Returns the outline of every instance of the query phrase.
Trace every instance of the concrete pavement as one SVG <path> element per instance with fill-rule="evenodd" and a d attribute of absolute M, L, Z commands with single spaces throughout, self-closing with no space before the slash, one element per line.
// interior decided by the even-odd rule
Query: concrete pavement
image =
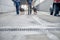
<path fill-rule="evenodd" d="M 13 2 L 10 0 L 9 1 L 5 0 L 6 1 L 2 0 L 1 0 L 0 5 L 1 9 L 0 7 L 0 13 L 1 11 L 0 16 L 0 40 L 60 40 L 60 28 L 59 30 L 60 26 L 60 18 L 59 20 L 60 17 L 57 17 L 49 15 L 49 12 L 43 12 L 41 11 L 37 13 L 37 15 L 31 14 L 33 15 L 27 15 L 27 12 L 22 12 L 22 14 L 18 15 L 16 15 L 15 11 L 14 13 L 15 9 L 13 5 Z M 41 7 L 41 10 L 47 11 L 48 9 L 49 11 L 49 6 L 51 2 L 52 4 L 52 0 L 49 1 L 45 0 L 43 4 L 43 2 L 36 7 L 40 10 Z M 59 28 L 57 30 L 54 28 Z M 45 7 L 45 5 L 48 6 L 48 7 Z M 43 30 L 46 29 L 48 30 Z M 8 3 L 8 4 L 7 5 L 7 3 Z M 47 5 L 47 3 L 48 3 L 48 4 Z M 39 7 L 39 5 L 40 5 L 40 6 Z M 47 10 L 45 10 L 45 9 L 46 9 Z M 23 16 L 23 14 L 24 14 L 24 15 Z M 22 29 L 23 28 L 25 29 Z M 2 29 L 3 29 L 3 30 L 2 31 Z M 20 30 L 21 29 L 23 30 Z"/>
<path fill-rule="evenodd" d="M 37 14 L 40 19 L 44 20 L 46 24 L 50 23 L 51 24 L 55 24 L 54 28 L 56 25 L 56 27 L 60 27 L 60 17 L 54 16 L 49 14 L 51 13 L 47 12 L 39 11 Z M 47 25 L 50 26 L 52 25 Z M 43 23 L 44 25 L 44 22 Z M 53 28 L 53 25 L 52 26 Z"/>
<path fill-rule="evenodd" d="M 25 25 L 23 26 L 27 25 L 25 26 L 30 25 L 40 25 L 50 27 L 48 26 L 52 27 L 54 26 L 55 27 L 59 27 L 60 23 L 60 18 L 59 20 L 60 17 L 53 16 L 48 13 L 50 12 L 45 12 L 39 11 L 38 10 L 37 15 L 35 15 L 33 14 L 28 16 L 27 13 L 27 11 L 23 12 L 21 12 L 20 15 L 17 16 L 15 12 L 7 13 L 3 14 L 5 13 L 2 14 L 1 12 L 0 15 L 1 13 L 0 18 L 0 26 L 18 26 Z"/>
<path fill-rule="evenodd" d="M 58 25 L 59 23 L 58 24 L 57 23 L 56 24 L 54 22 L 53 23 L 50 21 L 49 23 L 48 20 L 46 17 L 48 17 L 51 18 L 51 16 L 49 14 L 45 14 L 45 12 L 38 12 L 37 15 L 32 14 L 32 15 L 27 15 L 27 12 L 24 12 L 22 14 L 19 15 L 16 15 L 16 13 L 15 12 L 12 12 L 12 13 L 6 13 L 7 14 L 3 13 L 3 14 L 0 14 L 0 29 L 3 29 L 4 28 L 4 29 L 8 29 L 9 27 L 10 29 L 15 29 L 16 28 L 17 29 L 25 28 L 26 29 L 26 28 L 33 28 L 34 29 L 36 28 L 36 30 L 39 28 L 41 29 L 40 31 L 34 31 L 32 30 L 32 31 L 27 31 L 27 30 L 26 31 L 12 31 L 12 30 L 10 31 L 9 30 L 6 31 L 2 31 L 0 30 L 0 40 L 59 40 L 60 39 L 60 31 L 54 29 L 53 31 L 49 31 L 49 30 L 43 30 L 43 29 L 47 29 L 51 27 L 51 28 L 55 28 L 56 27 L 56 28 L 60 28 L 60 26 Z M 56 18 L 53 15 L 52 18 Z M 54 27 L 52 27 L 53 25 Z M 24 15 L 21 15 L 24 14 Z M 59 17 L 56 17 L 59 18 Z M 45 17 L 45 16 L 47 16 Z M 44 17 L 44 19 L 43 18 Z M 49 26 L 51 26 L 49 27 Z M 45 18 L 46 18 L 46 19 Z M 59 19 L 58 19 L 59 20 Z M 59 27 L 58 26 L 59 26 Z M 53 38 L 52 38 L 53 37 Z"/>
<path fill-rule="evenodd" d="M 27 11 L 25 12 L 20 13 L 20 15 L 16 15 L 16 13 L 15 12 L 9 13 L 4 14 L 4 13 L 0 15 L 0 26 L 23 26 L 27 25 L 25 26 L 34 25 L 32 26 L 37 25 L 41 25 L 39 26 L 43 25 L 41 26 L 52 27 L 59 27 L 60 25 L 60 18 L 59 20 L 60 17 L 57 17 L 49 15 L 49 12 L 43 12 L 41 11 L 36 14 L 38 15 L 34 15 L 34 14 L 28 16 L 27 13 Z M 24 15 L 23 16 L 23 14 L 24 14 Z"/>
<path fill-rule="evenodd" d="M 42 19 L 43 19 L 48 22 L 55 23 L 60 23 L 60 15 L 59 17 L 51 15 L 50 14 L 49 12 L 42 12 L 44 11 L 40 12 L 42 11 L 38 12 L 38 16 Z"/>

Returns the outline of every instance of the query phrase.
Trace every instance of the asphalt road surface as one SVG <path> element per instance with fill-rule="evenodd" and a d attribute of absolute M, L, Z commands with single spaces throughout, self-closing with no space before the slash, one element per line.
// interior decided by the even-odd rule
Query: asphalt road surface
<path fill-rule="evenodd" d="M 15 12 L 9 13 L 1 13 L 0 18 L 0 26 L 31 26 L 29 25 L 34 26 L 40 25 L 44 26 L 48 26 L 48 28 L 50 24 L 51 27 L 59 27 L 60 23 L 60 18 L 59 20 L 60 17 L 57 17 L 49 15 L 46 11 L 44 15 L 44 12 L 41 12 L 41 11 L 36 14 L 38 15 L 34 15 L 33 12 L 31 16 L 30 14 L 28 17 L 27 12 L 26 10 L 25 12 L 21 12 L 20 15 L 16 15 L 16 13 Z M 48 14 L 48 15 L 47 16 L 47 14 Z M 52 18 L 51 19 L 51 17 L 52 17 Z M 53 19 L 54 19 L 54 20 L 53 21 Z"/>
<path fill-rule="evenodd" d="M 37 13 L 37 15 L 34 15 L 33 12 L 32 13 L 31 15 L 27 15 L 27 11 L 24 12 L 21 12 L 19 15 L 16 15 L 15 9 L 11 0 L 8 1 L 0 0 L 0 4 L 3 4 L 3 5 L 0 5 L 1 8 L 0 8 L 0 40 L 60 40 L 60 17 L 51 16 L 51 15 L 49 15 L 49 12 L 42 12 L 42 11 L 40 11 Z M 48 11 L 49 8 L 49 6 L 52 0 L 47 1 L 47 0 L 37 6 L 37 7 L 40 7 L 39 5 L 41 5 L 41 10 L 43 10 L 43 11 Z M 8 6 L 6 6 L 7 3 L 8 3 Z M 4 3 L 4 2 L 7 2 L 7 3 Z M 4 1 L 4 2 L 1 1 Z M 48 6 L 48 7 L 45 7 Z M 45 5 L 47 5 L 45 6 Z M 12 11 L 12 10 L 14 10 Z M 10 3 L 11 2 L 11 3 Z M 5 5 L 5 6 L 4 5 Z M 40 9 L 39 9 L 40 10 Z M 46 9 L 46 10 L 45 10 Z M 45 30 L 46 29 L 46 30 Z"/>
<path fill-rule="evenodd" d="M 21 12 L 19 15 L 16 15 L 16 13 L 15 12 L 11 12 L 11 13 L 2 13 L 0 14 L 0 40 L 59 40 L 60 39 L 60 30 L 59 29 L 60 27 L 59 24 L 60 24 L 60 22 L 57 23 L 57 22 L 56 22 L 53 20 L 54 22 L 52 23 L 52 21 L 49 20 L 49 19 L 43 19 L 42 17 L 43 17 L 42 15 L 44 15 L 44 18 L 50 17 L 50 19 L 52 20 L 51 17 L 53 18 L 56 18 L 54 16 L 51 16 L 52 15 L 46 14 L 46 12 L 38 12 L 37 15 L 35 15 L 32 13 L 31 15 L 27 15 L 27 11 L 24 12 Z M 44 29 L 47 29 L 47 30 L 44 30 Z M 57 18 L 59 18 L 58 16 Z M 49 20 L 49 22 L 47 20 Z M 53 29 L 51 29 L 52 27 Z M 57 27 L 58 29 L 56 29 Z M 46 17 L 46 16 L 48 16 Z M 22 29 L 22 28 L 24 28 Z M 45 13 L 45 14 L 44 14 Z M 58 19 L 59 20 L 59 19 Z M 53 38 L 52 37 L 53 37 Z"/>

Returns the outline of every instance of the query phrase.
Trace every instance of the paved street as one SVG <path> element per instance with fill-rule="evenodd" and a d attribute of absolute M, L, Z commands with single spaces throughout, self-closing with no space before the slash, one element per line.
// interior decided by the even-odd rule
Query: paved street
<path fill-rule="evenodd" d="M 11 12 L 11 13 L 5 13 L 6 14 L 2 13 L 2 14 L 0 14 L 0 40 L 59 40 L 60 39 L 60 31 L 55 29 L 55 26 L 56 28 L 60 28 L 60 25 L 59 24 L 60 24 L 60 22 L 56 21 L 53 20 L 54 18 L 57 18 L 56 20 L 59 20 L 60 21 L 59 17 L 51 16 L 51 15 L 45 13 L 48 13 L 48 12 L 38 12 L 37 15 L 32 14 L 32 15 L 27 15 L 27 11 L 26 12 L 22 12 L 21 14 L 18 15 L 16 15 L 16 13 L 15 12 Z M 48 28 L 54 28 L 51 32 Z M 32 28 L 33 30 L 29 30 L 29 28 Z M 43 30 L 43 29 L 48 29 L 48 30 Z M 53 19 L 51 19 L 51 17 L 52 17 Z M 18 29 L 21 29 L 21 30 L 18 30 Z M 23 30 L 22 28 L 24 28 Z M 40 31 L 38 29 L 40 29 Z M 25 29 L 26 31 L 24 31 Z M 7 28 L 10 28 L 10 29 Z M 2 30 L 2 29 L 4 29 Z M 14 30 L 12 31 L 12 30 Z M 49 18 L 50 18 L 50 19 Z M 52 21 L 51 21 L 52 20 Z M 10 30 L 11 29 L 11 30 Z M 4 30 L 5 30 L 5 31 Z M 18 31 L 17 30 L 18 30 Z M 29 30 L 29 31 L 28 30 Z M 35 31 L 34 30 L 35 30 Z M 36 30 L 37 30 L 37 31 Z M 53 37 L 53 38 L 52 38 Z"/>
<path fill-rule="evenodd" d="M 45 14 L 42 12 L 38 12 L 37 15 L 31 14 L 33 15 L 27 15 L 27 11 L 25 12 L 20 13 L 20 15 L 16 15 L 16 13 L 15 12 L 3 14 L 3 12 L 0 16 L 0 27 L 4 26 L 2 27 L 7 26 L 36 26 L 40 25 L 40 26 L 53 27 L 59 27 L 60 25 L 59 26 L 60 22 L 60 18 L 59 20 L 60 17 L 57 17 L 49 15 L 47 11 Z"/>
<path fill-rule="evenodd" d="M 54 26 L 52 24 L 53 24 L 55 24 L 54 28 L 56 25 L 56 27 L 60 27 L 60 15 L 59 17 L 51 15 L 50 14 L 49 12 L 45 12 L 41 11 L 43 12 L 38 12 L 38 17 L 43 20 L 45 21 L 45 23 L 49 24 L 47 23 L 51 23 L 51 24 L 51 25 L 48 26 L 51 26 L 52 25 L 52 27 Z"/>
<path fill-rule="evenodd" d="M 49 12 L 44 12 L 44 11 L 49 11 L 50 6 L 52 4 L 52 0 L 50 0 L 48 1 L 48 0 L 37 0 L 36 3 L 34 5 L 37 6 L 37 9 L 40 10 L 40 11 L 37 12 L 37 15 L 34 15 L 33 11 L 31 15 L 27 15 L 28 14 L 26 10 L 25 12 L 20 12 L 20 14 L 19 15 L 16 15 L 15 8 L 13 2 L 11 0 L 8 1 L 8 0 L 5 0 L 5 1 L 4 0 L 0 0 L 0 40 L 60 40 L 60 17 L 52 16 L 52 15 L 51 16 Z M 26 3 L 26 0 L 23 0 L 23 1 L 21 0 L 22 1 L 22 4 L 25 4 Z M 27 8 L 27 6 L 22 6 L 22 8 L 23 8 L 25 9 L 28 10 L 26 9 Z M 41 11 L 41 10 L 43 10 Z M 24 2 L 23 1 L 24 1 Z"/>
<path fill-rule="evenodd" d="M 2 27 L 7 26 L 21 26 L 19 27 L 24 26 L 31 26 L 42 25 L 40 24 L 33 19 L 32 15 L 30 15 L 28 16 L 27 14 L 25 15 L 20 14 L 22 15 L 15 15 L 17 14 L 13 12 L 13 13 L 1 14 L 0 17 L 1 21 L 0 19 L 0 27 L 4 26 Z M 25 13 L 24 12 L 24 14 L 25 14 Z"/>

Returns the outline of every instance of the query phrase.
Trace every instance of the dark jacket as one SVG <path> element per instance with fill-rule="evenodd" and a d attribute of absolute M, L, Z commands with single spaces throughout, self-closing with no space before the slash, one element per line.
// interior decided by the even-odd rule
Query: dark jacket
<path fill-rule="evenodd" d="M 19 6 L 21 1 L 19 0 L 11 0 L 13 1 L 15 6 L 17 6 L 15 5 Z"/>
<path fill-rule="evenodd" d="M 20 0 L 11 0 L 14 2 L 20 2 Z"/>
<path fill-rule="evenodd" d="M 30 4 L 31 4 L 33 0 L 27 0 L 27 3 Z"/>

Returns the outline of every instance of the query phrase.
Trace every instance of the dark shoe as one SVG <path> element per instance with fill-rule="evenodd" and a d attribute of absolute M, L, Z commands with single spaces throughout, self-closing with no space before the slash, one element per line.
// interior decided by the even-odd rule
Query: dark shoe
<path fill-rule="evenodd" d="M 52 15 L 54 14 L 49 14 Z"/>
<path fill-rule="evenodd" d="M 56 16 L 58 15 L 53 15 Z"/>
<path fill-rule="evenodd" d="M 19 15 L 18 13 L 17 15 Z"/>
<path fill-rule="evenodd" d="M 53 11 L 52 13 L 49 14 L 52 15 L 53 15 Z"/>
<path fill-rule="evenodd" d="M 57 16 L 57 14 L 54 14 L 54 16 Z"/>
<path fill-rule="evenodd" d="M 59 17 L 60 17 L 60 15 L 56 14 L 57 15 L 53 15 Z"/>

